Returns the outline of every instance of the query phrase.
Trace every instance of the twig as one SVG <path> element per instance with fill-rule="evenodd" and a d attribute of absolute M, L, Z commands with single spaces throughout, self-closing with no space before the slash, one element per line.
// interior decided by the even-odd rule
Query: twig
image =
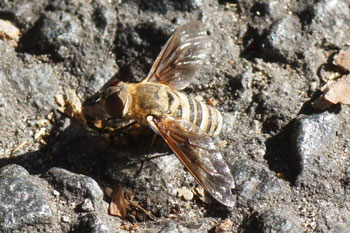
<path fill-rule="evenodd" d="M 142 207 L 135 201 L 130 201 L 130 204 L 137 208 L 146 214 L 150 219 L 155 220 L 156 218 L 153 214 Z"/>

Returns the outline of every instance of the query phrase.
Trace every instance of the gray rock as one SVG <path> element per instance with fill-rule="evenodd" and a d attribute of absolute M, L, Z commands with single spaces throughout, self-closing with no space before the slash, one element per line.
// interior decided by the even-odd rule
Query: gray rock
<path fill-rule="evenodd" d="M 323 0 L 318 2 L 313 6 L 314 10 L 313 12 L 314 16 L 312 20 L 311 29 L 313 33 L 313 38 L 319 45 L 323 44 L 326 46 L 335 46 L 339 48 L 344 47 L 347 43 L 348 39 L 350 36 L 350 10 L 348 6 L 348 1 L 344 0 L 332 1 Z"/>
<path fill-rule="evenodd" d="M 298 58 L 302 53 L 308 45 L 307 45 L 306 41 L 300 31 L 301 27 L 300 21 L 297 17 L 292 15 L 288 15 L 288 16 L 279 20 L 275 23 L 272 26 L 267 37 L 267 42 L 271 47 L 273 53 L 276 53 L 270 56 L 275 56 L 274 60 L 279 57 L 286 60 L 290 63 L 299 63 Z"/>
<path fill-rule="evenodd" d="M 269 172 L 268 169 L 257 163 L 247 160 L 241 159 L 235 163 L 231 169 L 235 182 L 237 197 L 240 202 L 253 206 L 253 208 L 258 208 L 258 206 L 269 201 L 274 199 L 282 193 L 286 193 L 290 192 L 289 188 L 284 186 L 280 180 Z"/>
<path fill-rule="evenodd" d="M 99 186 L 96 181 L 89 177 L 83 175 L 75 174 L 64 169 L 58 168 L 51 168 L 47 173 L 47 178 L 56 188 L 56 189 L 70 200 L 78 200 L 82 202 L 85 198 L 90 198 L 92 202 L 96 205 L 103 199 L 103 192 Z"/>
<path fill-rule="evenodd" d="M 48 114 L 52 109 L 55 101 L 54 97 L 60 90 L 58 87 L 60 86 L 59 81 L 56 76 L 56 71 L 51 65 L 41 62 L 33 62 L 33 58 L 26 56 L 26 62 L 16 55 L 16 50 L 0 39 L 0 54 L 6 54 L 6 56 L 0 56 L 0 88 L 1 86 L 0 97 L 1 101 L 0 108 L 0 121 L 1 127 L 0 132 L 3 137 L 2 142 L 1 153 L 6 157 L 16 146 L 25 141 L 32 142 L 33 132 L 37 129 L 36 122 L 39 117 L 38 114 Z M 17 141 L 12 138 L 16 136 L 19 138 Z M 28 142 L 27 149 L 31 146 Z M 48 125 L 46 129 L 51 128 Z"/>
<path fill-rule="evenodd" d="M 24 101 L 40 111 L 44 111 L 49 112 L 54 104 L 54 97 L 59 91 L 59 82 L 56 76 L 54 69 L 50 65 L 46 64 L 35 64 L 24 67 L 19 67 L 8 70 L 10 74 L 8 78 L 12 91 L 15 92 L 20 93 L 22 97 L 22 101 Z"/>
<path fill-rule="evenodd" d="M 37 21 L 40 17 L 41 13 L 44 9 L 46 7 L 47 1 L 43 0 L 33 1 L 25 1 L 18 0 L 14 1 L 1 1 L 0 4 L 0 10 L 1 8 L 3 14 L 6 15 L 11 15 L 15 18 L 17 23 L 26 30 L 27 30 L 34 26 Z"/>
<path fill-rule="evenodd" d="M 288 69 L 282 69 L 273 64 L 262 63 L 262 60 L 258 60 L 257 58 L 258 68 L 269 72 L 272 77 L 268 85 L 263 81 L 261 75 L 254 79 L 263 83 L 259 86 L 260 90 L 254 93 L 252 107 L 250 110 L 252 115 L 255 114 L 261 114 L 263 125 L 262 125 L 264 132 L 272 131 L 276 132 L 277 129 L 281 129 L 286 126 L 287 122 L 295 118 L 300 110 L 305 99 L 298 90 L 307 88 L 305 82 L 301 80 L 300 76 L 294 73 L 288 75 L 289 71 Z"/>
<path fill-rule="evenodd" d="M 293 210 L 286 206 L 282 207 L 272 207 L 271 209 L 263 211 L 261 214 L 257 212 L 251 215 L 246 219 L 244 220 L 242 225 L 240 228 L 240 232 L 254 232 L 275 233 L 280 233 L 278 232 L 286 233 L 298 233 L 303 231 L 302 224 L 297 214 Z"/>
<path fill-rule="evenodd" d="M 91 214 L 85 216 L 80 219 L 78 228 L 80 233 L 81 232 L 98 233 L 107 233 L 111 232 L 107 224 L 102 221 L 98 218 L 98 216 Z"/>
<path fill-rule="evenodd" d="M 324 160 L 322 157 L 324 152 L 330 151 L 335 139 L 336 133 L 340 122 L 338 116 L 332 113 L 325 112 L 323 113 L 306 116 L 297 119 L 294 125 L 294 132 L 292 135 L 292 144 L 294 147 L 294 152 L 295 159 L 298 163 L 298 168 L 300 172 L 297 183 L 312 182 L 311 180 L 307 181 L 309 176 L 313 174 L 317 174 L 319 169 L 325 169 L 319 167 L 322 160 Z"/>
<path fill-rule="evenodd" d="M 44 224 L 48 224 L 52 223 L 54 217 L 53 210 L 48 199 L 48 195 L 33 179 L 23 167 L 16 165 L 9 165 L 0 169 L 0 232 L 10 232 L 18 230 L 29 229 L 28 227 L 34 225 L 38 227 Z"/>
<path fill-rule="evenodd" d="M 89 199 L 85 199 L 83 203 L 80 206 L 81 210 L 83 210 L 85 212 L 90 212 L 94 211 L 94 207 L 92 201 Z"/>
<path fill-rule="evenodd" d="M 169 223 L 162 227 L 160 231 L 157 232 L 161 233 L 169 233 L 167 232 L 176 233 L 196 233 L 208 231 L 210 227 L 206 221 L 202 221 L 204 222 L 196 222 L 190 223 L 192 222 L 186 223 Z"/>
<path fill-rule="evenodd" d="M 274 208 L 263 213 L 261 217 L 261 222 L 262 226 L 261 228 L 261 232 L 272 233 L 277 233 L 281 232 L 286 233 L 298 233 L 303 231 L 303 230 L 300 219 L 296 213 L 287 207 L 285 207 L 281 209 L 279 208 Z"/>
<path fill-rule="evenodd" d="M 159 232 L 160 233 L 166 233 L 170 232 L 177 233 L 187 233 L 194 232 L 189 229 L 183 226 L 173 223 L 169 223 L 169 224 L 163 227 Z"/>
<path fill-rule="evenodd" d="M 116 27 L 116 13 L 108 1 L 101 0 L 95 1 L 91 4 L 81 1 L 68 2 L 54 1 L 50 4 L 51 11 L 47 12 L 42 18 L 42 22 L 38 34 L 38 39 L 35 45 L 39 50 L 46 53 L 49 51 L 54 57 L 73 67 L 71 70 L 74 74 L 81 76 L 78 83 L 89 89 L 88 92 L 93 93 L 100 89 L 116 72 L 116 68 L 115 59 L 109 51 L 113 50 Z M 77 15 L 72 12 L 79 12 Z"/>
<path fill-rule="evenodd" d="M 48 13 L 43 19 L 43 24 L 40 30 L 40 37 L 38 42 L 39 48 L 43 50 L 54 49 L 55 55 L 62 59 L 69 58 L 69 56 L 73 56 L 74 51 L 74 47 L 76 47 L 80 44 L 80 40 L 83 29 L 78 18 L 64 12 L 58 11 Z"/>

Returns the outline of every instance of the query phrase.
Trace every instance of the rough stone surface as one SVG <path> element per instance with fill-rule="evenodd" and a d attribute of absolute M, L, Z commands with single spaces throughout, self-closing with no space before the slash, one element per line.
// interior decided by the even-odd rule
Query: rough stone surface
<path fill-rule="evenodd" d="M 299 118 L 295 121 L 294 132 L 292 135 L 292 140 L 295 150 L 295 161 L 299 161 L 297 167 L 300 173 L 297 179 L 297 183 L 306 182 L 307 178 L 306 177 L 312 174 L 318 174 L 320 169 L 324 169 L 334 162 L 328 160 L 328 158 L 323 156 L 325 151 L 331 151 L 335 138 L 339 123 L 339 119 L 336 114 L 326 112 L 321 114 L 317 114 Z M 312 180 L 308 181 L 312 183 Z"/>
<path fill-rule="evenodd" d="M 348 16 L 350 12 L 347 1 L 328 1 L 324 0 L 315 4 L 312 11 L 313 15 L 311 26 L 310 24 L 311 30 L 315 33 L 314 37 L 319 38 L 315 40 L 316 43 L 323 44 L 326 46 L 335 46 L 339 48 L 345 47 L 348 35 L 348 31 L 350 28 L 350 19 Z"/>
<path fill-rule="evenodd" d="M 72 173 L 63 169 L 57 168 L 53 168 L 48 171 L 47 176 L 47 180 L 55 186 L 62 192 L 62 194 L 69 198 L 77 198 L 78 200 L 82 198 L 90 198 L 95 204 L 103 199 L 103 192 L 95 180 L 90 177 L 85 177 L 87 176 Z M 82 201 L 84 200 L 79 200 Z"/>
<path fill-rule="evenodd" d="M 54 211 L 50 205 L 48 198 L 48 194 L 40 187 L 23 167 L 16 165 L 8 165 L 0 169 L 0 231 L 2 232 L 23 231 L 21 230 L 31 229 L 33 225 L 37 225 L 38 228 L 44 229 L 45 224 L 51 224 L 54 218 Z"/>
<path fill-rule="evenodd" d="M 108 226 L 97 217 L 96 215 L 91 214 L 85 216 L 80 220 L 79 225 L 76 230 L 79 231 L 83 232 L 98 233 L 107 233 L 111 232 Z"/>
<path fill-rule="evenodd" d="M 242 202 L 250 205 L 254 205 L 258 210 L 258 206 L 264 203 L 265 206 L 270 200 L 274 200 L 278 196 L 286 196 L 279 193 L 284 192 L 288 193 L 288 189 L 281 187 L 281 181 L 274 176 L 269 173 L 267 169 L 260 165 L 250 161 L 244 160 L 238 160 L 234 165 L 232 169 L 236 187 L 238 199 Z"/>
<path fill-rule="evenodd" d="M 350 9 L 348 0 L 295 1 L 257 0 L 220 1 L 184 0 L 70 1 L 50 0 L 5 1 L 0 1 L 0 19 L 9 21 L 21 31 L 16 49 L 10 42 L 0 40 L 0 167 L 9 171 L 7 165 L 18 164 L 14 172 L 1 175 L 0 182 L 11 179 L 0 192 L 10 192 L 12 186 L 23 197 L 28 197 L 25 204 L 9 194 L 0 200 L 6 206 L 17 207 L 12 211 L 26 207 L 15 221 L 0 225 L 23 232 L 167 232 L 212 232 L 227 220 L 231 223 L 228 232 L 246 232 L 250 229 L 262 231 L 283 231 L 288 224 L 300 232 L 347 232 L 350 227 L 350 170 L 349 147 L 350 129 L 349 106 L 337 105 L 324 112 L 318 112 L 309 106 L 318 97 L 320 88 L 330 79 L 346 73 L 334 65 L 334 54 L 347 49 L 350 36 Z M 86 105 L 91 107 L 100 89 L 114 76 L 128 82 L 140 82 L 148 73 L 156 57 L 173 31 L 179 26 L 193 20 L 203 21 L 213 42 L 207 63 L 202 67 L 197 77 L 199 82 L 183 90 L 190 95 L 202 97 L 204 101 L 211 99 L 223 114 L 225 126 L 220 137 L 222 144 L 226 144 L 222 151 L 235 179 L 236 187 L 232 193 L 238 198 L 236 207 L 228 208 L 203 195 L 194 180 L 159 137 L 151 147 L 153 131 L 135 126 L 114 132 L 108 127 L 101 129 L 98 113 L 87 116 L 87 126 L 58 112 L 54 96 L 72 88 Z M 140 206 L 133 206 L 125 220 L 107 215 L 109 198 L 102 196 L 105 187 L 114 188 L 122 186 L 127 196 Z M 194 193 L 192 200 L 178 197 L 177 193 L 181 187 Z M 51 208 L 51 217 L 39 216 L 35 209 Z M 119 120 L 104 119 L 110 126 L 119 127 L 125 123 Z M 41 191 L 34 194 L 33 189 Z"/>
<path fill-rule="evenodd" d="M 279 57 L 288 59 L 289 63 L 297 62 L 298 56 L 302 56 L 301 55 L 307 45 L 302 34 L 300 33 L 301 24 L 297 16 L 289 15 L 279 20 L 274 24 L 272 26 L 267 37 L 267 41 L 270 46 L 275 53 L 275 59 Z M 298 47 L 292 46 L 296 44 L 300 45 Z M 291 47 L 295 50 L 290 50 Z"/>
<path fill-rule="evenodd" d="M 161 229 L 160 229 L 159 233 L 165 233 L 169 232 L 180 233 L 201 232 L 204 230 L 208 229 L 209 225 L 208 227 L 207 223 L 200 223 L 202 224 L 192 223 L 191 225 L 190 221 L 188 224 L 182 223 L 170 223 L 166 225 Z"/>
<path fill-rule="evenodd" d="M 280 208 L 274 207 L 260 214 L 254 214 L 244 221 L 244 223 L 242 226 L 241 231 L 246 232 L 266 232 L 275 233 L 279 232 L 288 233 L 294 233 L 301 232 L 303 228 L 302 227 L 301 222 L 297 215 L 287 207 Z"/>
<path fill-rule="evenodd" d="M 280 209 L 274 208 L 262 214 L 262 221 L 263 225 L 262 228 L 262 232 L 285 232 L 293 233 L 302 232 L 302 228 L 301 223 L 297 215 L 291 211 L 286 207 L 282 209 Z"/>

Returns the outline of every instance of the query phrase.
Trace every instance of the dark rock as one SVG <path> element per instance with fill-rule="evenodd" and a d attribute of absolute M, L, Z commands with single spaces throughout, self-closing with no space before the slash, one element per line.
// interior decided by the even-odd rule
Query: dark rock
<path fill-rule="evenodd" d="M 165 14 L 169 11 L 174 10 L 186 11 L 190 11 L 194 9 L 197 9 L 204 4 L 202 0 L 183 0 L 179 1 L 169 0 L 159 0 L 161 1 L 153 0 L 148 1 L 146 0 L 137 0 L 136 2 L 142 10 L 151 11 Z"/>
<path fill-rule="evenodd" d="M 55 144 L 53 149 L 54 151 L 53 155 L 56 160 L 56 162 L 65 164 L 65 168 L 69 170 L 74 168 L 77 164 L 83 165 L 85 172 L 92 172 L 97 171 L 95 167 L 99 162 L 104 163 L 104 158 L 102 153 L 108 148 L 108 143 L 99 138 L 89 136 L 88 132 L 84 126 L 70 122 L 71 124 L 67 129 L 60 134 L 59 138 L 59 142 Z M 101 152 L 101 157 L 96 159 L 96 154 L 100 154 Z"/>
<path fill-rule="evenodd" d="M 123 152 L 125 153 L 110 154 L 106 163 L 106 170 L 109 182 L 111 186 L 115 186 L 117 184 L 123 184 L 123 187 L 132 187 L 135 198 L 141 202 L 153 213 L 158 212 L 160 208 L 166 205 L 165 203 L 176 203 L 182 199 L 177 196 L 177 190 L 186 185 L 193 184 L 194 180 L 190 174 L 184 171 L 183 167 L 174 154 L 167 155 L 145 161 L 141 170 L 140 169 L 143 158 L 133 154 Z"/>
<path fill-rule="evenodd" d="M 164 45 L 171 34 L 171 30 L 167 27 L 159 22 L 156 22 L 140 24 L 136 26 L 128 24 L 119 25 L 116 42 L 116 49 L 119 55 L 119 59 L 118 61 L 121 68 L 121 73 L 119 75 L 121 79 L 130 82 L 140 81 L 146 76 L 150 69 L 153 62 L 161 50 L 161 46 Z M 144 54 L 140 58 L 139 54 Z"/>
<path fill-rule="evenodd" d="M 47 180 L 55 186 L 57 190 L 61 193 L 67 198 L 71 200 L 80 200 L 81 202 L 86 198 L 90 198 L 94 205 L 95 205 L 102 201 L 103 197 L 103 192 L 99 186 L 96 181 L 89 177 L 83 175 L 75 174 L 64 169 L 58 168 L 51 168 L 47 173 Z"/>
<path fill-rule="evenodd" d="M 262 203 L 267 201 L 272 200 L 283 193 L 287 193 L 291 191 L 288 187 L 284 187 L 281 180 L 280 180 L 269 172 L 268 169 L 257 163 L 247 160 L 241 159 L 235 163 L 231 169 L 235 182 L 237 198 L 242 203 L 246 203 L 253 206 L 256 208 Z"/>
<path fill-rule="evenodd" d="M 290 63 L 299 63 L 299 57 L 308 45 L 307 45 L 306 41 L 300 31 L 301 25 L 299 19 L 295 16 L 289 15 L 284 18 L 279 20 L 275 23 L 274 23 L 269 32 L 267 36 L 267 40 L 268 46 L 266 46 L 267 50 L 270 45 L 272 50 L 271 59 L 281 62 L 284 62 L 284 59 Z"/>
<path fill-rule="evenodd" d="M 41 19 L 38 36 L 39 38 L 35 46 L 42 52 L 49 52 L 56 58 L 63 61 L 72 67 L 71 71 L 77 75 L 82 76 L 79 80 L 79 84 L 89 89 L 90 94 L 94 93 L 102 87 L 116 72 L 115 61 L 113 54 L 109 51 L 113 50 L 116 27 L 116 13 L 107 1 L 102 0 L 100 1 L 95 1 L 91 5 L 83 1 L 65 2 L 63 5 L 61 1 L 52 1 L 50 5 L 50 11 L 45 14 Z"/>
<path fill-rule="evenodd" d="M 335 139 L 336 134 L 339 124 L 339 119 L 336 114 L 325 112 L 324 113 L 301 117 L 295 122 L 294 131 L 292 138 L 292 144 L 294 147 L 294 152 L 295 157 L 294 161 L 298 163 L 297 165 L 300 173 L 298 177 L 297 183 L 307 182 L 308 176 L 313 174 L 317 174 L 319 169 L 325 169 L 319 167 L 322 160 L 325 160 L 322 158 L 323 152 L 330 151 Z M 313 181 L 308 181 L 309 182 L 315 182 Z"/>
<path fill-rule="evenodd" d="M 258 232 L 275 233 L 279 232 L 288 233 L 294 233 L 303 232 L 301 222 L 299 218 L 294 211 L 286 207 L 280 208 L 274 207 L 269 210 L 265 211 L 261 214 L 257 213 L 252 214 L 245 220 L 240 228 L 240 232 Z"/>
<path fill-rule="evenodd" d="M 100 220 L 97 215 L 92 214 L 88 214 L 80 219 L 78 228 L 76 229 L 80 232 L 99 233 L 109 233 L 110 231 L 110 230 L 107 224 Z"/>
<path fill-rule="evenodd" d="M 52 223 L 54 217 L 53 210 L 48 201 L 48 194 L 40 186 L 29 174 L 23 167 L 16 165 L 8 165 L 0 169 L 0 232 L 10 232 L 18 230 L 31 229 L 27 227 L 34 225 L 38 227 L 43 224 L 47 224 Z"/>
<path fill-rule="evenodd" d="M 82 37 L 82 33 L 83 29 L 78 18 L 71 15 L 67 13 L 58 11 L 59 12 L 50 12 L 41 20 L 43 21 L 42 26 L 40 29 L 40 38 L 38 44 L 41 50 L 46 50 L 53 49 L 58 57 L 62 59 L 69 58 L 69 56 L 73 56 L 74 51 L 74 47 L 76 47 L 81 43 L 80 38 Z"/>

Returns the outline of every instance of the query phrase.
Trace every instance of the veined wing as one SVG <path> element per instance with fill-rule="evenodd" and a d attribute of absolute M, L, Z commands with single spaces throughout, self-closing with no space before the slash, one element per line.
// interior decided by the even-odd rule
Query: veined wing
<path fill-rule="evenodd" d="M 231 190 L 234 186 L 233 177 L 227 164 L 224 160 L 217 146 L 209 136 L 201 132 L 200 128 L 186 120 L 176 118 L 157 119 L 152 117 L 149 121 L 151 127 L 157 131 L 163 138 L 178 158 L 185 166 L 194 177 L 198 183 L 202 185 L 216 200 L 227 206 L 232 206 L 236 203 L 233 194 L 232 196 Z"/>
<path fill-rule="evenodd" d="M 210 39 L 206 32 L 204 24 L 198 21 L 194 21 L 181 26 L 174 32 L 158 56 L 151 69 L 147 77 L 143 82 L 153 82 L 165 84 L 177 90 L 181 90 L 188 86 L 193 79 L 195 75 L 206 59 L 210 44 Z"/>

